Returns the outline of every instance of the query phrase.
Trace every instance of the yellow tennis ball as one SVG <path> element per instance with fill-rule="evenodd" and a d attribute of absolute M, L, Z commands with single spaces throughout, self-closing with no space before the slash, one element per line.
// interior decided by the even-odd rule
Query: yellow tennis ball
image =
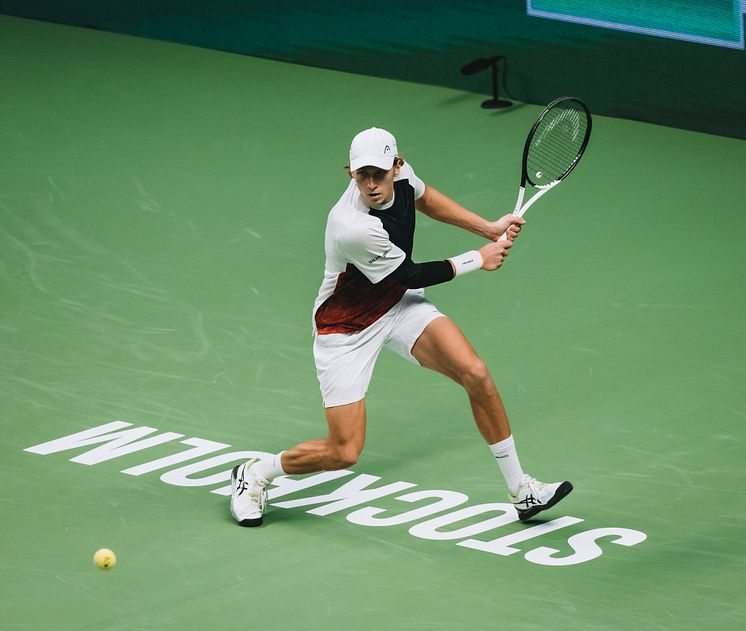
<path fill-rule="evenodd" d="M 103 548 L 96 551 L 93 557 L 94 564 L 101 570 L 108 570 L 114 567 L 117 561 L 115 553 L 109 549 Z"/>

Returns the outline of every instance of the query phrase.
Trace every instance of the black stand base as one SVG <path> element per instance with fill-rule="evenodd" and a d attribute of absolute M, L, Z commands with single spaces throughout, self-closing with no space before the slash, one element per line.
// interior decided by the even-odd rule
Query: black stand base
<path fill-rule="evenodd" d="M 510 107 L 513 103 L 510 101 L 500 99 L 498 93 L 498 62 L 503 59 L 504 65 L 504 73 L 507 73 L 507 59 L 503 56 L 497 56 L 490 58 L 481 58 L 467 64 L 461 68 L 461 73 L 465 75 L 469 75 L 487 68 L 491 68 L 493 98 L 485 101 L 480 105 L 484 109 L 501 109 Z"/>
<path fill-rule="evenodd" d="M 512 106 L 512 102 L 507 100 L 495 99 L 490 99 L 485 101 L 480 105 L 484 109 L 501 109 L 506 108 Z"/>

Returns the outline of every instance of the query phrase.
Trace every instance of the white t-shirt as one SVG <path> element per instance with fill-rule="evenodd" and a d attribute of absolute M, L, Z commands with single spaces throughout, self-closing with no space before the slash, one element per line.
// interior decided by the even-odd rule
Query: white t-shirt
<path fill-rule="evenodd" d="M 365 328 L 377 320 L 399 301 L 406 290 L 403 285 L 388 277 L 412 254 L 415 220 L 414 202 L 424 194 L 425 184 L 416 176 L 409 163 L 404 163 L 394 181 L 394 198 L 388 205 L 368 207 L 363 201 L 356 183 L 352 178 L 344 193 L 329 213 L 325 237 L 326 260 L 323 281 L 314 305 L 314 326 L 317 334 L 338 333 L 353 333 Z"/>

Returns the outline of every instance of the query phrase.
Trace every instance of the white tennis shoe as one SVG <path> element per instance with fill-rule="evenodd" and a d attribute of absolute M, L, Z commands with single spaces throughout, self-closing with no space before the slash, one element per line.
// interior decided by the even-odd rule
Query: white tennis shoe
<path fill-rule="evenodd" d="M 520 521 L 526 521 L 540 512 L 553 506 L 571 492 L 574 486 L 568 481 L 553 483 L 543 483 L 524 473 L 518 491 L 515 496 L 509 493 L 509 497 L 517 511 Z"/>
<path fill-rule="evenodd" d="M 257 477 L 251 470 L 252 466 L 260 460 L 256 458 L 233 468 L 231 476 L 231 496 L 230 509 L 232 515 L 239 525 L 247 527 L 261 526 L 267 501 L 267 493 L 264 482 Z"/>

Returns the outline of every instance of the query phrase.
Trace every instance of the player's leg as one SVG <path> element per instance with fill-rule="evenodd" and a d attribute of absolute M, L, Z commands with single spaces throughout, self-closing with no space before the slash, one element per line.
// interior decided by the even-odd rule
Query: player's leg
<path fill-rule="evenodd" d="M 285 474 L 300 474 L 328 470 L 334 470 L 346 468 L 355 464 L 364 447 L 366 427 L 365 399 L 353 403 L 325 408 L 328 427 L 328 436 L 324 439 L 307 441 L 287 450 L 281 454 L 281 467 Z"/>
<path fill-rule="evenodd" d="M 477 427 L 488 444 L 493 444 L 508 438 L 511 434 L 508 418 L 498 391 L 486 365 L 478 356 L 458 326 L 445 316 L 432 321 L 423 332 L 413 346 L 411 353 L 423 367 L 429 368 L 447 376 L 463 386 L 468 395 Z"/>
<path fill-rule="evenodd" d="M 356 462 L 364 446 L 366 427 L 365 396 L 376 360 L 385 340 L 390 319 L 385 317 L 356 335 L 331 334 L 315 336 L 313 351 L 328 427 L 327 438 L 305 441 L 264 461 L 254 460 L 234 468 L 232 478 L 231 512 L 242 526 L 261 525 L 266 501 L 265 487 L 276 477 L 287 474 L 298 474 L 346 468 Z"/>
<path fill-rule="evenodd" d="M 568 482 L 544 484 L 523 473 L 504 406 L 489 371 L 457 325 L 444 316 L 430 322 L 412 347 L 411 354 L 421 365 L 446 375 L 464 387 L 469 397 L 475 421 L 482 435 L 488 443 L 506 482 L 510 496 L 521 520 L 529 519 L 539 512 L 554 505 L 572 490 L 572 485 Z"/>
<path fill-rule="evenodd" d="M 267 499 L 266 488 L 275 477 L 288 474 L 298 474 L 341 469 L 354 465 L 357 461 L 365 443 L 366 421 L 365 401 L 362 399 L 353 403 L 325 408 L 329 433 L 325 439 L 309 440 L 276 455 L 270 460 L 261 461 L 256 458 L 233 468 L 232 475 L 231 513 L 240 525 L 250 527 L 262 525 Z"/>

